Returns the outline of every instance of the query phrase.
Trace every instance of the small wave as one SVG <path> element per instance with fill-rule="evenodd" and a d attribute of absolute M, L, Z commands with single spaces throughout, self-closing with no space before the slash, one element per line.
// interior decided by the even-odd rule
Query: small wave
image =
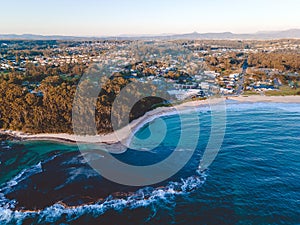
<path fill-rule="evenodd" d="M 4 149 L 11 149 L 11 146 L 7 145 L 5 145 L 0 148 Z"/>
<path fill-rule="evenodd" d="M 296 112 L 300 112 L 300 110 L 299 103 L 286 103 L 266 102 L 250 102 L 252 103 L 247 102 L 243 102 L 237 103 L 239 104 L 227 102 L 226 107 L 227 111 L 238 111 L 236 112 L 250 110 L 254 111 L 261 110 L 266 110 L 271 108 L 280 110 Z"/>
<path fill-rule="evenodd" d="M 42 169 L 41 162 L 36 165 L 27 169 L 25 169 L 12 179 L 3 185 L 2 186 L 0 189 L 0 221 L 1 223 L 3 218 L 4 219 L 8 217 L 10 213 L 11 209 L 15 208 L 16 202 L 17 204 L 16 200 L 10 200 L 5 197 L 5 195 L 11 188 L 15 186 L 20 182 L 35 174 L 42 172 Z"/>
<path fill-rule="evenodd" d="M 109 210 L 113 210 L 120 211 L 126 208 L 131 210 L 142 207 L 146 207 L 150 205 L 154 205 L 163 202 L 167 204 L 171 202 L 176 195 L 180 195 L 187 194 L 199 188 L 205 182 L 206 174 L 198 172 L 198 174 L 181 180 L 180 182 L 170 182 L 167 186 L 158 188 L 147 187 L 139 190 L 133 194 L 124 198 L 114 198 L 113 196 L 109 196 L 106 200 L 92 204 L 69 207 L 63 203 L 57 203 L 42 210 L 32 211 L 27 211 L 15 210 L 7 206 L 5 207 L 0 207 L 0 224 L 5 224 L 9 223 L 18 224 L 22 224 L 25 219 L 34 219 L 40 223 L 54 223 L 59 220 L 63 219 L 68 222 L 73 221 L 84 215 L 88 214 L 94 217 L 97 217 L 103 214 Z"/>
<path fill-rule="evenodd" d="M 12 148 L 8 142 L 6 141 L 1 141 L 0 144 L 0 149 L 3 150 L 11 150 Z"/>
<path fill-rule="evenodd" d="M 35 174 L 42 172 L 42 164 L 40 161 L 38 164 L 29 168 L 22 170 L 19 174 L 9 181 L 2 186 L 2 188 L 0 188 L 0 192 L 3 193 L 5 193 L 5 190 L 10 189 L 10 188 L 15 186 L 22 181 Z"/>

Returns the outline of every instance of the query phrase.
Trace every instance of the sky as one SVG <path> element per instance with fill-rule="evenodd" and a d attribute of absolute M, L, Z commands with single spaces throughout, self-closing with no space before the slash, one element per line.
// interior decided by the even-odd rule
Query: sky
<path fill-rule="evenodd" d="M 210 32 L 219 32 L 250 33 L 259 31 L 282 30 L 300 28 L 300 0 L 204 0 L 114 0 L 0 0 L 0 34 L 23 34 L 64 35 L 87 36 L 109 36 L 129 34 L 131 35 L 144 34 L 157 34 L 186 33 L 197 32 L 201 33 Z"/>

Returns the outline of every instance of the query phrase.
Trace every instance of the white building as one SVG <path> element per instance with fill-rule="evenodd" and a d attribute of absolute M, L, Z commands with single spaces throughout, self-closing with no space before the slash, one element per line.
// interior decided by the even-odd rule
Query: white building
<path fill-rule="evenodd" d="M 172 90 L 168 91 L 169 95 L 173 96 L 178 100 L 182 100 L 194 97 L 203 95 L 203 92 L 201 90 L 197 89 L 189 89 L 185 90 Z"/>

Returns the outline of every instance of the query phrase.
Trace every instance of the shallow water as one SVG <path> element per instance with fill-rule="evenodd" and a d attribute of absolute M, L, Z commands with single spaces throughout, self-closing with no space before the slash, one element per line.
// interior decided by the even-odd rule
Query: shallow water
<path fill-rule="evenodd" d="M 226 132 L 222 147 L 216 159 L 206 172 L 198 172 L 199 161 L 208 142 L 211 125 L 211 115 L 209 110 L 202 106 L 197 114 L 201 120 L 199 144 L 192 158 L 182 170 L 164 182 L 146 187 L 130 187 L 112 182 L 102 177 L 85 162 L 95 157 L 95 151 L 86 151 L 83 158 L 76 145 L 69 145 L 50 142 L 0 142 L 0 149 L 0 207 L 0 224 L 162 224 L 300 224 L 300 150 L 300 104 L 274 103 L 251 103 L 236 104 L 228 100 Z M 180 135 L 180 120 L 176 115 L 163 118 L 167 125 L 168 132 L 162 143 L 156 148 L 149 151 L 137 151 L 129 149 L 124 153 L 114 157 L 124 162 L 139 166 L 148 165 L 161 161 L 171 154 L 178 142 Z M 147 138 L 150 134 L 149 127 L 145 126 L 136 135 L 140 138 Z M 193 131 L 193 124 L 190 124 L 191 136 L 195 135 Z M 191 117 L 196 115 L 191 113 Z"/>

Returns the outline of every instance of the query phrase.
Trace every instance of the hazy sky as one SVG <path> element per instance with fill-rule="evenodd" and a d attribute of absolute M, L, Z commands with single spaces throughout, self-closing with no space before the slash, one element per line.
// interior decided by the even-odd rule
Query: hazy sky
<path fill-rule="evenodd" d="M 152 0 L 150 1 L 138 0 L 24 0 L 0 0 L 0 33 L 15 33 L 20 34 L 24 33 L 45 34 L 80 35 L 108 35 L 131 34 L 150 34 L 173 33 L 208 32 L 214 32 L 229 31 L 238 33 L 249 32 L 254 32 L 264 30 L 281 30 L 293 28 L 300 28 L 300 0 L 204 0 Z"/>

